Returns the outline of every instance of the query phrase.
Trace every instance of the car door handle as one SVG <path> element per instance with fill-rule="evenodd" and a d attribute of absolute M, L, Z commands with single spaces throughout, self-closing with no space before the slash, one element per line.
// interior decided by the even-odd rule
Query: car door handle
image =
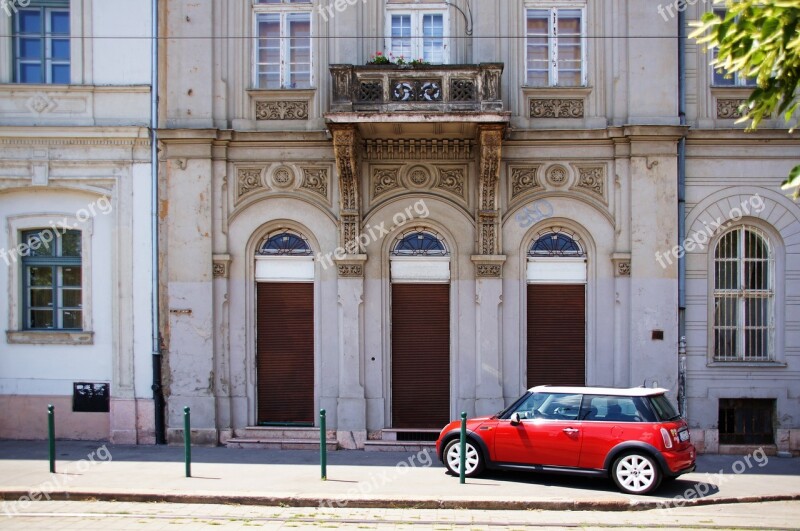
<path fill-rule="evenodd" d="M 563 431 L 564 432 L 571 435 L 579 432 L 579 430 L 574 428 L 564 428 Z"/>

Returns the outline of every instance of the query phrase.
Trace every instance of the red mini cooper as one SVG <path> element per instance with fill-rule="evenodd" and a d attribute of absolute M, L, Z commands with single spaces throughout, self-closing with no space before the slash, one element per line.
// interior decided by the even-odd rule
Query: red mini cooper
<path fill-rule="evenodd" d="M 665 395 L 666 389 L 633 388 L 561 387 L 539 386 L 531 389 L 505 410 L 493 416 L 467 420 L 467 436 L 465 473 L 469 478 L 478 475 L 485 469 L 527 470 L 611 477 L 622 492 L 633 494 L 646 494 L 656 490 L 663 478 L 674 478 L 695 469 L 696 450 L 690 441 L 688 427 Z M 460 421 L 453 421 L 443 429 L 437 441 L 437 455 L 451 474 L 458 474 L 460 469 Z"/>

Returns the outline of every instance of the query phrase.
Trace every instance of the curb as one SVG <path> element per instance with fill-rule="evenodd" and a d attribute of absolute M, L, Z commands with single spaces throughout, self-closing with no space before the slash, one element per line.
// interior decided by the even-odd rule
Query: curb
<path fill-rule="evenodd" d="M 230 495 L 139 492 L 118 492 L 79 490 L 49 492 L 40 496 L 54 501 L 92 501 L 152 503 L 217 504 L 263 506 L 306 507 L 334 506 L 351 508 L 434 509 L 507 510 L 594 511 L 618 512 L 623 511 L 641 511 L 678 506 L 683 508 L 692 506 L 787 501 L 800 501 L 800 494 L 760 495 L 735 498 L 730 497 L 691 499 L 676 503 L 671 497 L 657 501 L 623 500 L 487 500 L 473 499 L 469 500 L 396 498 L 356 498 L 297 496 Z M 0 500 L 14 501 L 30 495 L 31 491 L 16 489 L 0 489 Z"/>

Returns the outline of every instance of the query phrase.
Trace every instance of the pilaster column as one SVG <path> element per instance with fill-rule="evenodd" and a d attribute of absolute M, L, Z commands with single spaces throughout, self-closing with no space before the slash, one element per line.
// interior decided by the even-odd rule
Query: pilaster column
<path fill-rule="evenodd" d="M 479 128 L 479 206 L 476 216 L 478 234 L 476 254 L 471 257 L 475 266 L 476 288 L 476 343 L 477 347 L 476 372 L 476 415 L 491 414 L 503 408 L 501 342 L 502 268 L 506 258 L 502 253 L 501 238 L 499 192 L 503 134 L 505 125 L 486 125 Z"/>
<path fill-rule="evenodd" d="M 339 384 L 336 421 L 337 441 L 342 447 L 350 449 L 362 448 L 366 439 L 366 404 L 363 380 L 364 355 L 362 337 L 363 320 L 362 311 L 364 283 L 364 264 L 367 257 L 361 253 L 359 238 L 362 220 L 359 192 L 359 166 L 360 142 L 357 128 L 354 124 L 336 125 L 330 124 L 339 178 L 339 245 L 346 253 L 336 257 L 338 278 L 339 326 Z"/>

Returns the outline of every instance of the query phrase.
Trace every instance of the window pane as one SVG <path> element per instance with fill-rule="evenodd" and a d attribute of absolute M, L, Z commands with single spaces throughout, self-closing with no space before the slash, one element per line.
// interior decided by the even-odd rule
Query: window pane
<path fill-rule="evenodd" d="M 32 266 L 28 268 L 28 286 L 38 286 L 51 287 L 53 283 L 53 268 L 45 266 Z"/>
<path fill-rule="evenodd" d="M 20 65 L 20 74 L 19 81 L 23 83 L 43 83 L 41 63 L 36 63 L 26 63 Z"/>
<path fill-rule="evenodd" d="M 301 87 L 305 88 L 310 86 L 311 76 L 311 26 L 310 15 L 306 14 L 291 14 L 287 17 L 287 21 L 290 38 L 289 49 L 289 87 L 294 88 Z"/>
<path fill-rule="evenodd" d="M 69 65 L 52 65 L 51 82 L 57 84 L 70 84 L 70 69 Z"/>
<path fill-rule="evenodd" d="M 74 286 L 81 287 L 81 266 L 64 266 L 62 269 L 62 274 L 61 285 L 66 287 L 67 286 Z"/>
<path fill-rule="evenodd" d="M 429 14 L 423 16 L 423 59 L 434 64 L 440 64 L 444 62 L 444 22 L 443 15 L 439 14 Z"/>
<path fill-rule="evenodd" d="M 41 58 L 42 52 L 42 40 L 38 38 L 23 38 L 19 39 L 18 52 L 18 57 L 21 59 L 33 59 L 37 60 Z"/>
<path fill-rule="evenodd" d="M 562 9 L 557 11 L 557 36 L 560 38 L 566 35 L 580 35 L 581 31 L 581 12 L 578 10 L 566 10 Z"/>
<path fill-rule="evenodd" d="M 81 232 L 72 230 L 71 231 L 67 231 L 60 236 L 61 248 L 61 252 L 59 256 L 70 257 L 80 257 L 81 253 Z"/>
<path fill-rule="evenodd" d="M 70 35 L 69 26 L 69 11 L 50 11 L 50 33 L 58 35 Z"/>
<path fill-rule="evenodd" d="M 411 15 L 392 15 L 392 26 L 391 31 L 392 41 L 391 52 L 397 58 L 412 58 L 411 27 Z"/>
<path fill-rule="evenodd" d="M 64 60 L 70 60 L 70 43 L 68 39 L 52 39 L 51 44 L 51 58 L 55 59 Z"/>
<path fill-rule="evenodd" d="M 549 23 L 549 10 L 539 9 L 528 10 L 527 21 L 527 32 L 529 36 L 538 35 L 542 35 L 546 36 L 549 35 L 548 27 Z"/>
<path fill-rule="evenodd" d="M 41 288 L 35 288 L 30 290 L 30 296 L 29 305 L 33 308 L 43 308 L 52 307 L 53 303 L 53 290 L 48 288 L 47 289 Z"/>
<path fill-rule="evenodd" d="M 65 308 L 81 308 L 82 304 L 82 289 L 62 289 L 62 299 L 61 306 Z"/>
<path fill-rule="evenodd" d="M 62 327 L 65 329 L 82 329 L 82 311 L 76 310 L 64 310 L 62 313 Z"/>
<path fill-rule="evenodd" d="M 54 246 L 50 245 L 49 238 L 50 240 L 53 234 L 46 231 L 27 232 L 23 234 L 23 242 L 28 245 L 28 251 L 25 256 L 52 256 L 54 251 Z M 42 233 L 47 233 L 44 241 L 42 238 Z"/>
<path fill-rule="evenodd" d="M 54 327 L 53 316 L 53 311 L 49 310 L 32 310 L 30 313 L 30 320 L 29 327 L 33 329 L 50 329 Z"/>
<path fill-rule="evenodd" d="M 39 9 L 31 10 L 26 10 L 20 9 L 18 13 L 18 29 L 20 33 L 28 33 L 41 34 L 43 33 L 41 12 Z"/>

